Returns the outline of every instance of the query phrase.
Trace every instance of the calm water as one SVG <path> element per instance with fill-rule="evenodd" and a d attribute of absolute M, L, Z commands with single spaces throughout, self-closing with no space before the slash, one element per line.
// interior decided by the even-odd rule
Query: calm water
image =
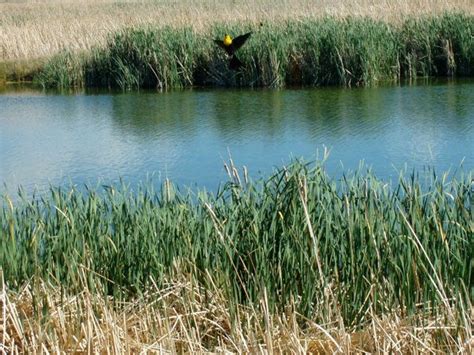
<path fill-rule="evenodd" d="M 365 89 L 234 90 L 199 90 L 164 93 L 151 92 L 104 94 L 83 93 L 66 95 L 23 89 L 7 88 L 0 92 L 0 180 L 10 192 L 20 185 L 31 191 L 35 187 L 43 189 L 50 184 L 75 183 L 79 184 L 117 181 L 120 177 L 133 184 L 153 174 L 157 182 L 166 177 L 182 185 L 215 188 L 226 179 L 223 163 L 231 155 L 237 166 L 246 165 L 254 178 L 270 173 L 274 167 L 288 163 L 293 156 L 313 160 L 325 145 L 332 151 L 326 168 L 333 174 L 356 168 L 361 160 L 370 165 L 378 176 L 388 179 L 397 175 L 397 169 L 433 166 L 439 171 L 457 167 L 463 161 L 464 170 L 474 169 L 474 81 L 414 86 L 399 86 Z"/>

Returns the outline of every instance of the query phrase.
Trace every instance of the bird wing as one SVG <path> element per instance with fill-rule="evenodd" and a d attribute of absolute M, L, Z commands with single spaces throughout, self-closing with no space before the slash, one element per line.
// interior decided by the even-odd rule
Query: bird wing
<path fill-rule="evenodd" d="M 214 42 L 220 47 L 224 49 L 226 49 L 226 47 L 223 42 L 223 41 L 218 39 L 214 39 Z"/>
<path fill-rule="evenodd" d="M 253 33 L 251 32 L 244 34 L 237 37 L 232 40 L 232 44 L 235 50 L 239 49 L 246 41 L 250 36 Z"/>

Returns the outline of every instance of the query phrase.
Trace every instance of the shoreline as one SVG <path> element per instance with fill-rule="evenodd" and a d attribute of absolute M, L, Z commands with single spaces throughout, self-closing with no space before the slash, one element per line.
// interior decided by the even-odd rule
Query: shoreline
<path fill-rule="evenodd" d="M 401 80 L 428 77 L 474 77 L 474 40 L 468 37 L 474 27 L 474 17 L 466 13 L 445 13 L 438 15 L 411 17 L 396 25 L 364 17 L 330 17 L 315 19 L 287 20 L 281 23 L 264 22 L 263 26 L 250 22 L 239 24 L 214 24 L 204 32 L 188 27 L 168 27 L 140 26 L 126 27 L 111 33 L 102 45 L 77 51 L 66 48 L 58 53 L 45 57 L 28 60 L 0 62 L 0 82 L 13 81 L 33 81 L 42 87 L 108 87 L 126 89 L 151 88 L 161 90 L 179 87 L 276 87 L 299 86 L 371 86 L 384 81 L 400 82 Z M 238 73 L 228 69 L 227 59 L 212 41 L 227 31 L 234 34 L 254 31 L 248 42 L 237 54 L 244 65 Z"/>
<path fill-rule="evenodd" d="M 237 2 L 230 0 L 205 0 L 197 2 L 192 0 L 143 0 L 137 1 L 123 0 L 81 0 L 74 2 L 67 0 L 24 0 L 20 2 L 8 0 L 0 3 L 0 61 L 49 57 L 63 50 L 69 50 L 74 52 L 88 50 L 96 46 L 103 46 L 108 36 L 125 28 L 153 27 L 158 28 L 169 26 L 176 28 L 191 26 L 198 32 L 206 32 L 217 23 L 233 26 L 240 23 L 281 23 L 288 20 L 316 20 L 326 17 L 342 19 L 351 16 L 362 18 L 369 18 L 391 24 L 398 24 L 411 17 L 437 16 L 446 12 L 456 12 L 474 16 L 474 4 L 468 0 L 415 0 L 408 3 L 404 0 L 360 0 L 355 3 L 349 0 L 343 0 L 336 2 L 325 0 L 261 0 L 257 2 L 248 0 L 241 0 Z"/>

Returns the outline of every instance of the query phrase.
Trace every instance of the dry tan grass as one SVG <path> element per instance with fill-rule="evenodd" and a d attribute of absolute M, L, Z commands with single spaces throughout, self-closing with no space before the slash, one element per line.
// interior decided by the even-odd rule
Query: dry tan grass
<path fill-rule="evenodd" d="M 448 10 L 459 10 L 474 14 L 474 2 L 470 0 L 344 0 L 337 1 L 327 0 L 270 0 L 252 1 L 248 0 L 236 1 L 227 0 L 213 1 L 172 0 L 140 1 L 80 0 L 79 2 L 59 0 L 27 1 L 0 1 L 0 61 L 6 61 L 49 57 L 62 49 L 83 50 L 88 49 L 92 46 L 103 43 L 108 34 L 125 27 L 146 25 L 161 26 L 165 25 L 180 26 L 192 26 L 198 30 L 204 30 L 211 24 L 215 22 L 248 21 L 256 22 L 265 21 L 277 21 L 290 18 L 317 17 L 327 15 L 342 17 L 350 15 L 371 17 L 388 21 L 398 21 L 409 15 L 435 14 Z"/>
<path fill-rule="evenodd" d="M 188 280 L 184 279 L 164 287 L 150 289 L 140 300 L 118 303 L 109 298 L 98 297 L 86 287 L 80 294 L 67 297 L 60 290 L 42 282 L 27 285 L 18 292 L 8 291 L 2 281 L 0 297 L 0 353 L 16 354 L 25 353 L 140 353 L 207 353 L 211 351 L 222 353 L 301 353 L 325 354 L 337 353 L 447 353 L 470 354 L 474 347 L 468 309 L 464 315 L 457 315 L 458 322 L 445 316 L 423 316 L 402 318 L 395 314 L 379 317 L 368 313 L 364 329 L 355 331 L 345 328 L 339 315 L 333 314 L 326 324 L 317 324 L 298 315 L 290 306 L 278 315 L 270 314 L 265 296 L 256 308 L 239 307 L 236 311 L 238 321 L 233 322 L 226 300 L 218 290 L 210 292 L 196 287 Z M 464 319 L 460 325 L 459 319 Z"/>

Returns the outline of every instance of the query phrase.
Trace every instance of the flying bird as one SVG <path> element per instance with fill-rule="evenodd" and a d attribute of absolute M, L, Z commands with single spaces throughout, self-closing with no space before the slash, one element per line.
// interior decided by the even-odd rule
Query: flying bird
<path fill-rule="evenodd" d="M 230 58 L 229 64 L 229 68 L 233 70 L 237 70 L 243 65 L 241 61 L 236 57 L 235 53 L 246 41 L 250 36 L 253 33 L 251 32 L 239 36 L 233 39 L 229 34 L 225 34 L 225 35 L 223 40 L 217 39 L 213 40 L 217 45 L 225 50 L 227 54 Z"/>

